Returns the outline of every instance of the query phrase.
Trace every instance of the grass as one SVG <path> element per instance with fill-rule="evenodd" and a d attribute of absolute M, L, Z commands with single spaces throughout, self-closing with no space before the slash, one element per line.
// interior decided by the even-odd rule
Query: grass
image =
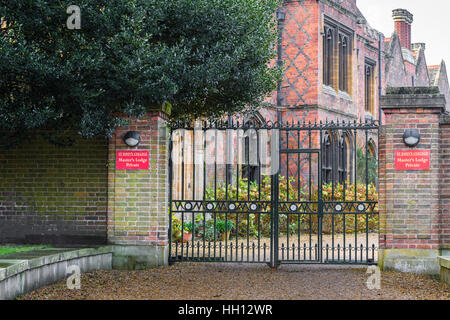
<path fill-rule="evenodd" d="M 18 246 L 14 245 L 3 245 L 1 246 L 0 247 L 0 255 L 10 254 L 12 253 L 23 252 L 38 249 L 50 248 L 52 246 L 48 245 L 22 245 Z"/>

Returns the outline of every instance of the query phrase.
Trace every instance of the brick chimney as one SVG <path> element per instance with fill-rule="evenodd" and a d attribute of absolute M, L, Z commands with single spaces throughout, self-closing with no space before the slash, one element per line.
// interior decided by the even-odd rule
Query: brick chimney
<path fill-rule="evenodd" d="M 393 17 L 395 25 L 395 30 L 397 31 L 400 41 L 402 47 L 411 50 L 411 25 L 413 21 L 413 16 L 408 10 L 404 9 L 394 9 L 393 12 Z"/>

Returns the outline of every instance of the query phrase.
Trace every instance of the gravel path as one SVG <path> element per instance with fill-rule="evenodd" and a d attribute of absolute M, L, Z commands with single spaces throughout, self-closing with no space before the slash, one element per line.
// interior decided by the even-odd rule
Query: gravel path
<path fill-rule="evenodd" d="M 450 287 L 437 281 L 426 275 L 416 275 L 391 272 L 382 273 L 381 290 L 368 290 L 365 284 L 369 276 L 364 268 L 329 266 L 283 265 L 277 270 L 272 270 L 265 265 L 180 263 L 169 267 L 161 267 L 145 271 L 99 271 L 86 274 L 82 276 L 81 290 L 68 290 L 64 281 L 31 293 L 21 298 L 26 300 L 35 299 L 89 299 L 147 299 L 152 300 L 167 299 L 210 300 L 247 299 L 254 300 L 290 299 L 294 300 L 325 299 L 397 299 L 418 300 L 431 299 L 450 300 Z"/>

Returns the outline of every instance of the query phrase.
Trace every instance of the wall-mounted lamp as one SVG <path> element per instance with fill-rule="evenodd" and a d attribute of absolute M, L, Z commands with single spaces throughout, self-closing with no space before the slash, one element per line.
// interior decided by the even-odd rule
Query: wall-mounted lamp
<path fill-rule="evenodd" d="M 126 133 L 123 139 L 126 144 L 130 147 L 136 147 L 140 142 L 140 133 L 135 131 L 130 131 Z"/>
<path fill-rule="evenodd" d="M 404 132 L 403 139 L 404 143 L 409 147 L 414 147 L 418 145 L 420 141 L 420 134 L 418 130 L 416 129 L 409 129 Z"/>
<path fill-rule="evenodd" d="M 284 12 L 280 9 L 278 9 L 276 14 L 277 16 L 277 18 L 279 22 L 283 22 L 286 18 L 286 16 L 285 12 Z"/>

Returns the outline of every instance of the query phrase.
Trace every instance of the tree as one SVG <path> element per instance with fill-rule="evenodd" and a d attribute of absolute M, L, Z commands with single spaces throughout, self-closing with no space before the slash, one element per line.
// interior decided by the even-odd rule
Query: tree
<path fill-rule="evenodd" d="M 280 0 L 79 0 L 75 2 L 81 9 L 81 30 L 70 30 L 65 23 L 70 16 L 66 11 L 73 1 L 27 0 L 0 0 L 0 15 L 4 22 L 0 36 L 0 130 L 14 137 L 23 137 L 42 129 L 75 130 L 85 138 L 111 134 L 117 126 L 126 124 L 122 116 L 139 117 L 165 103 L 172 104 L 172 118 L 215 117 L 244 110 L 245 106 L 258 105 L 275 88 L 280 76 L 278 68 L 270 65 L 275 53 L 276 33 L 274 14 Z"/>

